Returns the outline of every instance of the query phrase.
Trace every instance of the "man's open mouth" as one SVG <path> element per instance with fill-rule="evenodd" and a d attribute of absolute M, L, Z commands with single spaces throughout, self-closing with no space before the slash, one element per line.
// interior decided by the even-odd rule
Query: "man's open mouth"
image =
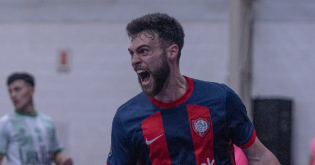
<path fill-rule="evenodd" d="M 142 70 L 137 70 L 137 73 L 141 82 L 142 85 L 147 85 L 149 83 L 150 77 L 150 73 L 148 71 Z"/>

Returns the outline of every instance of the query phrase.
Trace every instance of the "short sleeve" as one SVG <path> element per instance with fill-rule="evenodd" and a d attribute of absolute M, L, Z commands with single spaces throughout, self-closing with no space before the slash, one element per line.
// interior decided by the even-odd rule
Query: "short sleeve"
<path fill-rule="evenodd" d="M 47 116 L 41 116 L 42 118 L 40 119 L 44 122 L 49 139 L 49 151 L 53 153 L 56 153 L 61 151 L 65 148 L 64 147 L 59 139 L 57 132 L 55 123 L 52 118 L 51 118 Z"/>
<path fill-rule="evenodd" d="M 253 125 L 247 114 L 246 108 L 240 99 L 235 92 L 228 88 L 227 89 L 226 105 L 227 109 L 227 123 L 231 138 L 234 144 L 244 149 L 249 147 L 254 143 L 256 136 L 255 130 Z"/>
<path fill-rule="evenodd" d="M 120 119 L 118 114 L 116 113 L 115 117 L 114 117 L 112 125 L 111 142 L 111 146 L 107 161 L 107 165 L 126 165 L 124 164 L 132 165 L 136 165 L 137 161 L 134 155 L 137 154 L 132 152 L 132 147 L 130 142 L 130 138 L 128 138 L 125 129 L 121 120 Z"/>
<path fill-rule="evenodd" d="M 52 130 L 51 143 L 50 150 L 55 153 L 63 150 L 64 147 L 63 146 L 61 142 L 58 137 L 55 125 L 54 126 Z"/>

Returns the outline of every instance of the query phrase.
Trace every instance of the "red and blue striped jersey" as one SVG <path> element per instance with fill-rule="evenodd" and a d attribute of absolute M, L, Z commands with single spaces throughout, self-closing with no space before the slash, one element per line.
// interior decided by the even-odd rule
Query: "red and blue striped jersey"
<path fill-rule="evenodd" d="M 186 92 L 182 97 L 175 101 L 170 103 L 164 103 L 157 100 L 152 97 L 148 97 L 142 93 L 139 94 L 118 108 L 112 123 L 111 150 L 107 160 L 108 165 L 165 165 L 218 165 L 235 164 L 233 143 L 242 148 L 247 148 L 252 145 L 256 137 L 255 129 L 247 114 L 246 109 L 239 97 L 226 85 L 212 82 L 208 82 L 186 77 L 188 84 L 188 88 Z"/>

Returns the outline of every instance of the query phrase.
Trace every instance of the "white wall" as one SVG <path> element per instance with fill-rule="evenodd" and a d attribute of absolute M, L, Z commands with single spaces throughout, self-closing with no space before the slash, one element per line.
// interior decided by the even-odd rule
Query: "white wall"
<path fill-rule="evenodd" d="M 52 116 L 60 127 L 67 152 L 74 157 L 76 164 L 100 164 L 105 158 L 109 149 L 110 133 L 110 128 L 112 117 L 118 106 L 134 94 L 139 92 L 135 77 L 129 64 L 129 56 L 125 48 L 128 44 L 128 38 L 124 34 L 123 23 L 99 24 L 61 24 L 39 23 L 27 24 L 19 23 L 13 24 L 9 23 L 0 25 L 0 28 L 3 33 L 1 43 L 4 46 L 0 48 L 1 56 L 1 80 L 3 80 L 1 87 L 1 99 L 3 103 L 1 110 L 1 114 L 14 110 L 9 101 L 5 84 L 6 76 L 14 71 L 26 71 L 34 74 L 36 81 L 35 105 L 37 110 Z M 61 48 L 66 48 L 71 51 L 72 59 L 72 63 L 69 73 L 62 73 L 57 71 L 57 63 L 58 53 Z"/>
<path fill-rule="evenodd" d="M 311 152 L 310 147 L 312 138 L 315 137 L 314 121 L 315 113 L 314 109 L 315 105 L 314 97 L 315 93 L 314 83 L 315 84 L 315 21 L 315 5 L 314 1 L 289 1 L 291 3 L 269 0 L 259 1 L 255 7 L 256 21 L 254 30 L 253 73 L 253 97 L 286 97 L 293 100 L 293 109 L 292 141 L 291 145 L 292 149 L 292 164 L 308 164 Z"/>
<path fill-rule="evenodd" d="M 314 53 L 315 37 L 315 22 L 257 22 L 255 30 L 254 68 L 253 87 L 253 95 L 256 97 L 288 97 L 293 100 L 293 121 L 292 148 L 292 156 L 295 163 L 292 164 L 307 164 L 310 154 L 310 143 L 315 134 L 314 124 L 315 125 L 314 115 L 315 100 L 314 102 L 315 88 L 313 88 L 315 81 L 315 57 Z"/>

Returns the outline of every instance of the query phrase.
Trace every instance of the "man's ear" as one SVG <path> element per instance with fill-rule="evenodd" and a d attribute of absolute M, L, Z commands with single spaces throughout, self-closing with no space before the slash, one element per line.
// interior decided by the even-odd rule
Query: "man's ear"
<path fill-rule="evenodd" d="M 179 48 L 177 44 L 173 44 L 169 46 L 167 50 L 167 56 L 170 61 L 176 61 L 177 59 L 178 54 L 179 52 Z"/>

